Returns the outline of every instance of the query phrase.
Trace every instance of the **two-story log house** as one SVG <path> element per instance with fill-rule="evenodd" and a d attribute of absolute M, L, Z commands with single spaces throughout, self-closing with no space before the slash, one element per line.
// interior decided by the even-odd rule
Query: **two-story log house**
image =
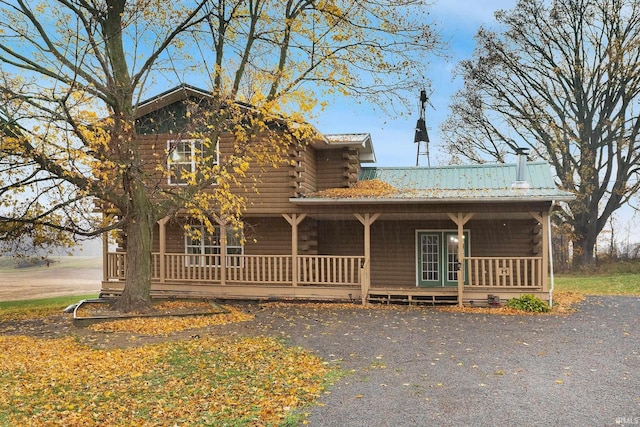
<path fill-rule="evenodd" d="M 371 139 L 365 132 L 345 135 L 318 135 L 311 141 L 291 148 L 289 166 L 269 170 L 262 174 L 255 194 L 251 194 L 243 220 L 251 230 L 251 239 L 240 239 L 222 224 L 213 233 L 197 238 L 184 231 L 189 217 L 178 215 L 158 221 L 153 248 L 152 294 L 221 298 L 385 301 L 433 303 L 448 302 L 483 304 L 496 298 L 504 299 L 527 293 L 549 300 L 551 291 L 550 212 L 554 203 L 571 200 L 574 195 L 557 189 L 548 165 L 543 162 L 528 162 L 522 152 L 515 164 L 490 164 L 465 166 L 378 168 Z M 188 86 L 181 86 L 139 105 L 139 122 L 168 108 L 173 114 L 184 110 L 182 102 L 191 97 L 207 97 L 207 92 Z M 125 244 L 110 253 L 105 243 L 102 294 L 120 294 L 124 285 Z M 139 143 L 165 150 L 167 141 L 175 139 L 175 132 L 164 130 L 139 133 Z M 220 153 L 231 137 L 220 137 Z M 359 191 L 379 187 L 384 191 Z"/>

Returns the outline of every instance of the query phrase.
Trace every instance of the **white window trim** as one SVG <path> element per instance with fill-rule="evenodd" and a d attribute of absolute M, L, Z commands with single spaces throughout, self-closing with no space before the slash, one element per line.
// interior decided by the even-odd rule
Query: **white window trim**
<path fill-rule="evenodd" d="M 200 245 L 190 244 L 190 236 L 188 231 L 185 231 L 184 241 L 185 259 L 185 266 L 190 267 L 221 267 L 220 261 L 222 258 L 221 245 L 206 245 L 205 242 L 207 236 L 211 236 L 203 225 L 192 224 L 188 227 L 198 229 L 202 237 L 200 240 Z M 223 256 L 228 257 L 234 255 L 244 255 L 244 245 L 227 245 L 227 253 Z M 204 262 L 207 256 L 212 257 L 218 262 L 209 265 Z M 217 253 L 213 254 L 207 254 L 205 248 L 218 249 Z M 188 253 L 189 248 L 196 248 L 200 247 L 200 253 Z M 228 262 L 226 262 L 227 267 L 241 267 L 244 265 L 232 265 Z M 192 257 L 203 260 L 196 263 L 191 262 Z M 240 253 L 229 253 L 230 249 L 235 250 L 240 249 Z M 220 226 L 216 225 L 216 229 L 220 232 Z"/>
<path fill-rule="evenodd" d="M 203 139 L 175 139 L 173 140 L 167 140 L 167 154 L 168 152 L 166 168 L 169 173 L 167 180 L 168 185 L 175 186 L 185 186 L 189 184 L 182 182 L 173 182 L 172 179 L 178 181 L 182 178 L 178 176 L 172 176 L 172 155 L 174 154 L 178 144 L 183 143 L 189 143 L 192 154 L 194 153 L 197 142 L 201 144 L 200 150 L 203 150 Z M 219 137 L 215 145 L 215 158 L 214 165 L 219 165 Z M 190 161 L 190 171 L 193 172 L 196 170 L 196 163 L 192 155 Z M 187 164 L 187 162 L 181 162 L 177 164 Z"/>

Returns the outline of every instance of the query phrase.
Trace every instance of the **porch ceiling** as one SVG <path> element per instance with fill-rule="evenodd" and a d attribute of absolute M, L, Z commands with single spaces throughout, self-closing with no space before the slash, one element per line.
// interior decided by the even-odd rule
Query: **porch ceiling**
<path fill-rule="evenodd" d="M 448 213 L 381 213 L 378 220 L 402 221 L 403 220 L 450 220 Z M 495 220 L 500 219 L 523 220 L 531 219 L 533 217 L 527 212 L 481 212 L 474 213 L 473 220 Z M 352 213 L 307 213 L 307 217 L 319 220 L 357 220 Z M 370 213 L 375 213 L 377 212 L 366 210 Z M 455 213 L 458 211 L 452 210 L 451 213 Z"/>

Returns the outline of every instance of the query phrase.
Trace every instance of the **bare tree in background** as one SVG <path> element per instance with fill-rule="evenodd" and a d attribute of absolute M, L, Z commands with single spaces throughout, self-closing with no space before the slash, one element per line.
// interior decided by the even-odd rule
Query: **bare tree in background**
<path fill-rule="evenodd" d="M 570 225 L 573 248 L 572 266 L 578 267 L 592 263 L 596 240 L 612 213 L 631 201 L 640 188 L 638 177 L 640 165 L 640 105 L 640 2 L 633 0 L 520 0 L 513 10 L 496 12 L 500 31 L 481 29 L 476 36 L 477 44 L 472 59 L 460 63 L 459 71 L 464 79 L 464 89 L 454 96 L 450 115 L 443 128 L 449 139 L 449 150 L 454 158 L 464 158 L 479 162 L 490 160 L 504 161 L 506 154 L 513 153 L 517 146 L 530 146 L 535 157 L 547 160 L 555 171 L 558 186 L 577 195 L 576 200 L 565 205 L 556 221 Z"/>

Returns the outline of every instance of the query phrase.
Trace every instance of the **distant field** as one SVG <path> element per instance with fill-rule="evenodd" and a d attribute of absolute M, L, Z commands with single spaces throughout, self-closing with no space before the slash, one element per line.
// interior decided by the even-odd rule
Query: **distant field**
<path fill-rule="evenodd" d="M 69 256 L 57 257 L 46 257 L 54 262 L 50 264 L 49 268 L 88 268 L 90 269 L 95 268 L 102 269 L 102 257 Z M 0 272 L 5 271 L 31 271 L 39 269 L 47 269 L 46 265 L 26 268 L 17 268 L 19 261 L 11 257 L 0 257 Z"/>
<path fill-rule="evenodd" d="M 102 276 L 102 257 L 89 257 L 73 256 L 71 257 L 49 257 L 53 261 L 48 267 L 44 265 L 25 268 L 16 268 L 16 260 L 8 257 L 0 257 L 0 301 L 8 301 L 55 297 L 60 296 L 99 293 Z"/>

